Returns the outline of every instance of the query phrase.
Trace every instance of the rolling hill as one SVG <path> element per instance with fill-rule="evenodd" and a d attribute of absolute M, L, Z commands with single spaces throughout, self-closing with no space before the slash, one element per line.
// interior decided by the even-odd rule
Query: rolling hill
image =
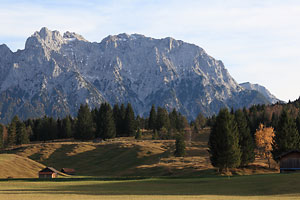
<path fill-rule="evenodd" d="M 30 159 L 29 158 L 14 154 L 0 154 L 0 178 L 9 178 L 7 177 L 14 178 L 36 178 L 38 177 L 38 173 L 41 169 L 45 167 L 44 165 Z"/>
<path fill-rule="evenodd" d="M 112 140 L 99 143 L 71 141 L 60 141 L 45 143 L 37 143 L 25 145 L 5 151 L 5 153 L 12 153 L 25 158 L 33 160 L 47 166 L 51 166 L 59 170 L 62 168 L 74 168 L 79 176 L 119 176 L 190 176 L 215 173 L 210 163 L 209 156 L 207 150 L 207 143 L 210 130 L 205 128 L 201 134 L 192 136 L 192 142 L 187 142 L 186 156 L 177 158 L 172 155 L 175 149 L 175 140 L 151 140 L 146 136 L 141 140 L 136 140 L 132 138 L 117 138 Z M 277 170 L 270 170 L 266 168 L 267 164 L 262 160 L 257 160 L 253 165 L 246 169 L 236 169 L 233 173 L 241 174 L 264 173 L 277 172 Z"/>

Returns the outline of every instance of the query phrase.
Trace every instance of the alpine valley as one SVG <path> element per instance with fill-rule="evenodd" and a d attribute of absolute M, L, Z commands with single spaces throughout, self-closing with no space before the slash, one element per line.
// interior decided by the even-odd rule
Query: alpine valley
<path fill-rule="evenodd" d="M 40 117 L 46 115 L 57 117 L 62 117 L 68 114 L 75 116 L 80 104 L 87 103 L 92 107 L 98 106 L 106 101 L 112 105 L 118 103 L 131 103 L 136 113 L 140 115 L 148 114 L 152 104 L 165 107 L 169 110 L 175 108 L 190 119 L 195 118 L 199 112 L 207 116 L 215 114 L 223 107 L 234 108 L 248 107 L 254 104 L 270 104 L 270 98 L 253 87 L 242 87 L 229 74 L 222 62 L 211 57 L 201 48 L 195 45 L 171 38 L 156 39 L 137 34 L 121 34 L 104 38 L 100 43 L 86 41 L 81 35 L 67 32 L 62 35 L 57 31 L 51 31 L 46 28 L 43 28 L 27 39 L 24 50 L 13 52 L 4 44 L 0 46 L 0 122 L 8 123 L 14 115 L 18 115 L 21 119 Z"/>

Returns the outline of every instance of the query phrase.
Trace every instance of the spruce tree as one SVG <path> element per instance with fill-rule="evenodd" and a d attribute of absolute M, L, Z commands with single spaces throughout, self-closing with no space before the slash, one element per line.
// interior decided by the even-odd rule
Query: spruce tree
<path fill-rule="evenodd" d="M 125 104 L 121 104 L 120 109 L 119 123 L 118 125 L 119 129 L 119 133 L 120 135 L 118 136 L 127 136 L 126 131 L 126 123 L 125 119 L 126 115 L 126 109 L 124 105 Z"/>
<path fill-rule="evenodd" d="M 89 140 L 94 138 L 95 134 L 94 125 L 92 115 L 90 110 L 87 104 L 84 105 L 82 104 L 81 103 L 77 116 L 76 128 L 74 138 L 76 139 L 85 140 Z"/>
<path fill-rule="evenodd" d="M 283 153 L 285 153 L 292 150 L 300 150 L 300 139 L 296 124 L 294 120 L 285 109 L 280 116 L 279 120 L 278 125 L 275 131 L 275 136 L 273 140 L 273 144 L 272 146 L 273 148 L 272 153 L 274 160 L 278 161 L 278 156 L 279 156 Z"/>
<path fill-rule="evenodd" d="M 15 122 L 11 122 L 9 126 L 8 127 L 8 137 L 7 141 L 8 139 L 7 144 L 9 146 L 11 146 L 16 144 L 16 124 Z"/>
<path fill-rule="evenodd" d="M 168 113 L 166 109 L 164 108 L 158 107 L 157 110 L 156 127 L 156 128 L 158 131 L 163 127 L 165 127 L 167 130 L 170 129 L 170 122 Z"/>
<path fill-rule="evenodd" d="M 18 123 L 16 130 L 16 144 L 25 144 L 29 143 L 29 137 L 26 127 L 24 123 L 20 122 L 21 123 Z"/>
<path fill-rule="evenodd" d="M 72 124 L 70 118 L 70 116 L 65 117 L 62 121 L 62 130 L 64 138 L 71 138 L 72 136 Z"/>
<path fill-rule="evenodd" d="M 135 134 L 135 119 L 134 112 L 130 103 L 128 103 L 126 108 L 125 121 L 125 130 L 126 136 L 134 136 Z"/>
<path fill-rule="evenodd" d="M 149 130 L 150 129 L 152 129 L 154 131 L 156 127 L 156 119 L 157 117 L 155 107 L 156 106 L 152 105 L 150 112 L 148 123 Z"/>
<path fill-rule="evenodd" d="M 209 148 L 210 158 L 212 165 L 216 167 L 220 170 L 237 167 L 240 165 L 240 161 L 241 155 L 239 144 L 239 135 L 236 123 L 234 119 L 234 116 L 229 113 L 228 109 L 221 109 L 216 119 L 216 121 L 212 129 L 209 139 L 209 144 L 208 142 Z"/>
<path fill-rule="evenodd" d="M 175 157 L 183 157 L 185 154 L 185 143 L 184 138 L 182 134 L 178 134 L 176 138 L 175 147 L 176 148 L 174 153 Z"/>
<path fill-rule="evenodd" d="M 247 124 L 247 120 L 245 115 L 243 111 L 241 110 L 237 110 L 235 113 L 235 119 L 237 124 L 239 135 L 239 143 L 241 150 L 241 161 L 240 166 L 242 166 L 243 167 L 248 165 L 248 164 L 253 162 L 255 158 L 255 155 L 254 150 L 255 146 L 253 138 L 251 135 L 250 130 Z"/>
<path fill-rule="evenodd" d="M 66 138 L 64 134 L 65 134 L 63 130 L 62 120 L 59 118 L 58 118 L 56 123 L 57 125 L 57 133 L 58 135 L 57 136 L 59 139 L 64 138 Z"/>
<path fill-rule="evenodd" d="M 125 128 L 124 125 L 126 123 L 124 123 L 126 112 L 126 110 L 123 103 L 120 108 L 118 104 L 115 104 L 113 108 L 113 115 L 114 121 L 116 128 L 116 136 L 119 137 L 124 135 Z"/>
<path fill-rule="evenodd" d="M 97 131 L 99 131 L 97 134 L 97 136 L 102 138 L 105 139 L 114 138 L 116 135 L 116 131 L 115 122 L 113 116 L 113 112 L 110 105 L 107 103 L 102 103 L 99 112 L 99 117 L 96 118 L 100 121 L 97 121 L 97 125 L 100 127 L 97 127 Z"/>
<path fill-rule="evenodd" d="M 174 108 L 171 113 L 169 113 L 170 128 L 175 130 L 176 128 L 177 130 L 177 124 L 179 121 L 178 117 L 179 119 L 179 117 L 177 112 L 175 108 Z"/>

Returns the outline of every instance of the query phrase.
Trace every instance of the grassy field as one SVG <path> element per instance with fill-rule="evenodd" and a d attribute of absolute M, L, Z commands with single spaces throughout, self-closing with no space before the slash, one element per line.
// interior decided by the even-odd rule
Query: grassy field
<path fill-rule="evenodd" d="M 77 175 L 88 176 L 130 176 L 134 175 L 145 176 L 193 175 L 202 173 L 202 170 L 212 169 L 210 163 L 207 150 L 207 144 L 208 130 L 201 135 L 197 141 L 194 141 L 187 145 L 187 155 L 183 158 L 176 158 L 172 155 L 175 149 L 175 140 L 149 140 L 147 137 L 142 140 L 136 140 L 133 138 L 118 138 L 100 143 L 68 141 L 61 141 L 42 143 L 34 143 L 13 148 L 5 151 L 4 153 L 11 153 L 31 159 L 44 165 L 53 167 L 57 169 L 66 168 L 73 168 L 77 171 Z"/>
<path fill-rule="evenodd" d="M 37 177 L 38 171 L 44 168 L 45 166 L 39 163 L 24 157 L 13 154 L 0 154 L 0 178 L 9 178 L 7 177 L 14 178 L 32 178 Z"/>
<path fill-rule="evenodd" d="M 89 178 L 73 179 L 68 178 L 62 179 L 57 179 L 50 181 L 43 181 L 36 179 L 4 180 L 0 180 L 0 199 L 18 199 L 27 200 L 27 199 L 36 200 L 60 199 L 61 200 L 70 199 L 74 200 L 79 199 L 168 199 L 245 199 L 300 199 L 300 174 L 269 174 L 267 175 L 254 175 L 244 176 L 222 177 L 174 178 L 156 178 L 140 179 L 118 180 Z"/>
<path fill-rule="evenodd" d="M 31 159 L 44 165 L 53 167 L 59 170 L 62 168 L 73 168 L 77 171 L 77 175 L 86 176 L 118 176 L 116 177 L 125 176 L 196 176 L 211 173 L 213 168 L 210 163 L 207 144 L 210 131 L 204 129 L 201 133 L 193 136 L 191 142 L 187 142 L 186 157 L 177 158 L 173 156 L 175 140 L 149 140 L 146 135 L 142 140 L 136 140 L 133 138 L 118 138 L 100 143 L 68 141 L 61 141 L 42 143 L 35 143 L 16 147 L 5 151 L 5 153 L 10 153 Z M 271 173 L 277 171 L 271 171 L 266 168 L 266 163 L 262 162 L 257 162 L 249 168 L 242 170 L 236 170 L 235 174 Z M 38 169 L 35 173 L 37 178 Z M 18 178 L 18 175 L 12 176 Z"/>

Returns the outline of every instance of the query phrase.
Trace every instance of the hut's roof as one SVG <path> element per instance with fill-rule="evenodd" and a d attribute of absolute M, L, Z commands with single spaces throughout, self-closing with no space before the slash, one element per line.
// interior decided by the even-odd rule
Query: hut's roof
<path fill-rule="evenodd" d="M 77 171 L 75 169 L 69 168 L 63 168 L 62 167 L 61 172 L 68 173 L 74 173 Z"/>
<path fill-rule="evenodd" d="M 44 174 L 53 173 L 59 173 L 57 170 L 52 167 L 47 167 L 43 169 L 38 173 Z"/>
<path fill-rule="evenodd" d="M 298 150 L 293 150 L 283 153 L 279 156 L 278 157 L 279 159 L 286 156 L 287 155 L 293 153 L 300 153 L 300 151 Z"/>

